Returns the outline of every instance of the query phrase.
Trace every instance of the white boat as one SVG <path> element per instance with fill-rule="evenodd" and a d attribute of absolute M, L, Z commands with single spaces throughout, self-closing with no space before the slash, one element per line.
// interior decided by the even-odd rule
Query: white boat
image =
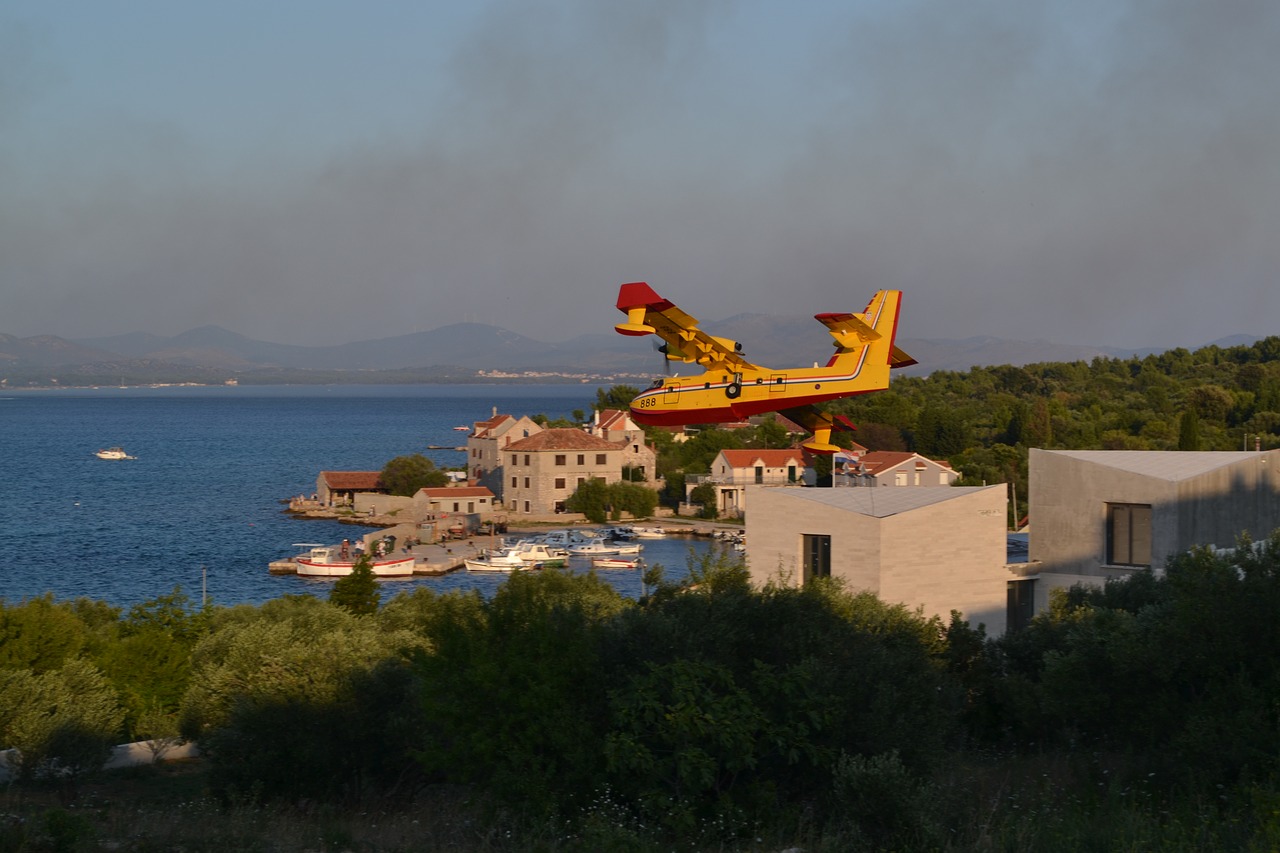
<path fill-rule="evenodd" d="M 543 567 L 537 563 L 526 564 L 513 549 L 504 549 L 481 557 L 464 559 L 465 570 L 476 572 L 512 572 L 522 570 L 535 570 Z"/>
<path fill-rule="evenodd" d="M 453 427 L 453 430 L 456 431 L 470 432 L 471 428 L 469 427 L 460 425 Z"/>
<path fill-rule="evenodd" d="M 356 559 L 349 557 L 345 558 L 341 556 L 339 547 L 335 546 L 314 547 L 306 554 L 294 558 L 299 576 L 318 577 L 342 577 L 350 574 L 354 569 Z M 412 575 L 417 560 L 411 555 L 399 557 L 372 557 L 369 565 L 376 577 L 403 577 Z"/>
<path fill-rule="evenodd" d="M 665 538 L 667 534 L 664 528 L 660 527 L 650 527 L 632 526 L 632 536 L 635 538 L 648 538 L 652 539 Z"/>
<path fill-rule="evenodd" d="M 576 556 L 602 556 L 617 555 L 623 553 L 619 547 L 601 538 L 595 538 L 583 543 L 575 544 L 566 548 L 568 554 Z"/>
<path fill-rule="evenodd" d="M 546 567 L 563 567 L 566 563 L 566 553 L 561 549 L 551 548 L 541 543 L 522 541 L 515 545 L 489 552 L 482 556 L 463 560 L 465 567 L 471 571 L 508 572 L 523 569 L 540 569 Z"/>
<path fill-rule="evenodd" d="M 95 454 L 98 458 L 108 460 L 128 460 L 136 458 L 129 455 L 119 446 L 98 450 Z"/>
<path fill-rule="evenodd" d="M 617 557 L 597 557 L 592 559 L 591 563 L 593 568 L 602 569 L 635 569 L 643 566 L 643 560 L 639 558 L 624 558 L 619 556 Z"/>

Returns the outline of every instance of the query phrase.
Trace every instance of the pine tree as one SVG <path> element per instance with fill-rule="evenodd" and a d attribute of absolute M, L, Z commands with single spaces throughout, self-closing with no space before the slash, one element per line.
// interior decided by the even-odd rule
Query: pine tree
<path fill-rule="evenodd" d="M 380 601 L 380 593 L 376 579 L 371 566 L 371 557 L 367 554 L 362 554 L 356 561 L 351 573 L 339 579 L 335 584 L 329 596 L 329 602 L 356 615 L 376 614 Z"/>

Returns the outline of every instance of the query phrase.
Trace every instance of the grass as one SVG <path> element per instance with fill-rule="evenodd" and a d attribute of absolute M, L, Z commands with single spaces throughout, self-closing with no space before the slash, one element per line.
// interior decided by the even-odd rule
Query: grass
<path fill-rule="evenodd" d="M 1142 778 L 1110 778 L 1105 765 L 1051 756 L 954 766 L 911 796 L 907 818 L 887 834 L 850 824 L 815 826 L 811 814 L 792 815 L 744 836 L 725 838 L 711 825 L 696 839 L 661 838 L 635 822 L 623 807 L 606 797 L 587 806 L 572 827 L 545 822 L 528 823 L 505 811 L 486 808 L 468 789 L 452 786 L 428 787 L 411 800 L 345 810 L 317 802 L 265 807 L 247 800 L 221 803 L 207 793 L 204 764 L 197 760 L 112 772 L 80 784 L 73 797 L 60 787 L 11 785 L 0 789 L 0 853 L 28 853 L 93 851 L 211 853 L 338 853 L 478 853 L 622 851 L 778 851 L 797 848 L 809 853 L 883 849 L 975 853 L 993 851 L 1161 850 L 1203 853 L 1280 850 L 1280 795 L 1273 786 L 1253 786 L 1216 798 L 1170 798 Z"/>

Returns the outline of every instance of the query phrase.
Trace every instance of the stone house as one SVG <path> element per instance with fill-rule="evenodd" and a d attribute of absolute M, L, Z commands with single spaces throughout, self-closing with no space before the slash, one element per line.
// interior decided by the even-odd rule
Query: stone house
<path fill-rule="evenodd" d="M 416 508 L 415 515 L 421 518 L 423 513 L 441 514 L 448 513 L 459 513 L 488 515 L 495 506 L 495 496 L 489 488 L 480 486 L 448 486 L 444 487 L 423 487 L 413 497 Z"/>
<path fill-rule="evenodd" d="M 806 472 L 802 451 L 797 448 L 784 449 L 725 449 L 720 451 L 712 462 L 710 475 L 687 477 L 686 482 L 686 503 L 690 503 L 693 490 L 703 483 L 714 484 L 717 494 L 717 510 L 721 516 L 731 518 L 743 517 L 746 507 L 746 490 L 749 485 L 801 485 Z"/>
<path fill-rule="evenodd" d="M 601 479 L 608 483 L 620 482 L 624 447 L 577 429 L 554 427 L 511 443 L 503 450 L 505 479 L 502 503 L 510 512 L 526 515 L 549 515 L 565 511 L 564 503 L 580 484 L 589 479 Z"/>
<path fill-rule="evenodd" d="M 909 489 L 788 488 L 752 485 L 746 491 L 752 507 L 746 519 L 747 564 L 753 584 L 778 583 L 796 586 L 816 577 L 842 578 L 850 591 L 869 591 L 887 603 L 900 603 L 948 621 L 951 610 L 958 610 L 975 626 L 981 623 L 993 637 L 1004 632 L 1008 618 L 1008 583 L 1014 579 L 1006 560 L 1006 488 L 1003 484 L 983 487 L 921 486 Z"/>
<path fill-rule="evenodd" d="M 838 470 L 833 482 L 838 486 L 935 486 L 952 484 L 961 476 L 948 463 L 929 459 L 913 452 L 884 451 L 869 451 L 852 458 L 847 458 Z"/>
<path fill-rule="evenodd" d="M 495 408 L 490 419 L 475 422 L 467 440 L 467 466 L 470 479 L 478 485 L 486 487 L 501 501 L 503 497 L 503 450 L 510 444 L 541 432 L 543 428 L 527 416 L 515 417 L 505 414 L 499 414 Z"/>
<path fill-rule="evenodd" d="M 1242 531 L 1258 541 L 1280 527 L 1280 451 L 1191 452 L 1187 451 L 1075 451 L 1031 449 L 1029 460 L 1029 515 L 1031 522 L 1027 564 L 1022 568 L 1023 598 L 1027 611 L 1038 612 L 1048 606 L 1050 590 L 1079 583 L 1102 584 L 1107 578 L 1124 577 L 1143 570 L 1162 571 L 1169 558 L 1194 546 L 1233 547 Z"/>
<path fill-rule="evenodd" d="M 381 471 L 321 471 L 317 477 L 316 490 L 316 500 L 326 506 L 351 506 L 355 504 L 356 493 L 370 493 L 380 495 L 389 494 L 389 489 L 381 483 Z"/>
<path fill-rule="evenodd" d="M 622 449 L 622 466 L 639 474 L 639 479 L 633 481 L 651 483 L 656 479 L 656 451 L 646 443 L 645 431 L 630 417 L 629 412 L 614 409 L 596 410 L 588 433 L 613 443 L 619 444 Z"/>

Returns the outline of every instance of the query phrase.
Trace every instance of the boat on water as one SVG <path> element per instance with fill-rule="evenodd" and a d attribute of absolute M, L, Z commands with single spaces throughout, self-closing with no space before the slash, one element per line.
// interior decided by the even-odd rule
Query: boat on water
<path fill-rule="evenodd" d="M 631 534 L 633 538 L 642 539 L 654 539 L 665 538 L 667 535 L 665 528 L 653 526 L 655 527 L 633 526 L 631 528 Z"/>
<path fill-rule="evenodd" d="M 479 557 L 464 560 L 465 567 L 470 571 L 508 572 L 523 569 L 534 569 L 564 567 L 567 563 L 567 556 L 565 550 L 548 546 L 542 543 L 522 541 L 514 545 L 488 552 Z"/>
<path fill-rule="evenodd" d="M 295 557 L 294 561 L 297 567 L 296 573 L 300 576 L 315 577 L 343 577 L 349 575 L 354 570 L 356 559 L 352 557 L 343 557 L 338 546 L 313 547 L 306 554 Z M 413 575 L 416 559 L 413 555 L 397 556 L 373 556 L 370 560 L 370 567 L 376 577 L 405 577 Z"/>
<path fill-rule="evenodd" d="M 575 556 L 609 556 L 627 554 L 639 554 L 643 547 L 642 544 L 612 541 L 601 538 L 595 538 L 583 543 L 568 546 L 566 549 L 569 554 Z"/>
<path fill-rule="evenodd" d="M 455 431 L 470 432 L 471 428 L 467 426 L 460 425 L 453 427 L 454 432 Z"/>
<path fill-rule="evenodd" d="M 127 454 L 120 446 L 103 449 L 99 449 L 95 454 L 99 459 L 112 460 L 129 460 L 137 458 Z"/>
<path fill-rule="evenodd" d="M 627 570 L 640 568 L 643 564 L 643 560 L 638 557 L 629 557 L 616 556 L 614 557 L 598 557 L 592 558 L 591 564 L 593 568 L 600 569 L 618 569 Z"/>

